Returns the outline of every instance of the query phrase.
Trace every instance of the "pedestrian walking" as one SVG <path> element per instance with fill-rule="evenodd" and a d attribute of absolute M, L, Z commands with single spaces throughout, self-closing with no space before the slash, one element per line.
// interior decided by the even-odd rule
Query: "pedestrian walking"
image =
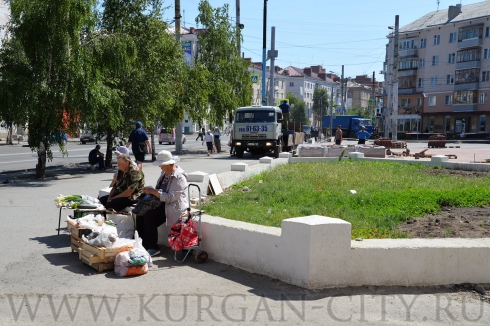
<path fill-rule="evenodd" d="M 197 136 L 196 141 L 200 138 L 202 142 L 204 139 L 204 137 L 206 133 L 205 127 L 203 125 L 199 131 L 198 138 Z"/>
<path fill-rule="evenodd" d="M 145 154 L 152 153 L 152 149 L 149 140 L 148 136 L 142 128 L 142 123 L 139 121 L 136 122 L 136 127 L 131 133 L 127 142 L 126 147 L 129 147 L 129 145 L 132 145 L 133 154 L 136 160 L 137 165 L 140 170 L 142 170 L 142 165 L 145 158 Z"/>
<path fill-rule="evenodd" d="M 337 129 L 335 133 L 335 141 L 336 145 L 341 145 L 342 139 L 342 134 L 341 125 L 339 125 L 338 124 Z"/>
<path fill-rule="evenodd" d="M 358 131 L 356 135 L 358 139 L 358 144 L 365 144 L 366 139 L 371 137 L 371 134 L 369 132 L 365 131 L 365 127 L 363 126 L 361 126 L 361 131 Z"/>

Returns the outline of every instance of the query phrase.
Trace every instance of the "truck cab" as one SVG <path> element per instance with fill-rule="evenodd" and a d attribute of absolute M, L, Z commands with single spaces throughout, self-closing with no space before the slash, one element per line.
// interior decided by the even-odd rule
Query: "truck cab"
<path fill-rule="evenodd" d="M 282 127 L 282 112 L 280 108 L 275 106 L 251 106 L 247 107 L 241 107 L 236 110 L 233 128 L 233 141 L 237 157 L 243 157 L 245 150 L 254 154 L 264 154 L 271 151 L 274 153 L 274 157 L 278 158 L 281 151 Z"/>

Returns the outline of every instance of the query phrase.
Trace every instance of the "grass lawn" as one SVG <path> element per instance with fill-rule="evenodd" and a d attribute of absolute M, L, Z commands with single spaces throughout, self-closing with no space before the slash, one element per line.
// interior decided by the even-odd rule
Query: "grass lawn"
<path fill-rule="evenodd" d="M 465 207 L 482 206 L 490 203 L 490 178 L 488 173 L 483 177 L 455 175 L 440 172 L 441 167 L 429 167 L 419 164 L 415 165 L 385 162 L 357 162 L 349 160 L 339 162 L 287 164 L 257 175 L 246 181 L 235 185 L 221 195 L 213 197 L 205 206 L 206 214 L 263 225 L 280 227 L 282 219 L 312 215 L 319 215 L 339 218 L 352 223 L 352 238 L 397 238 L 406 236 L 394 230 L 397 225 L 412 217 L 419 217 L 439 211 L 441 206 Z M 241 191 L 245 186 L 249 188 L 248 192 Z M 355 190 L 355 195 L 350 190 Z"/>

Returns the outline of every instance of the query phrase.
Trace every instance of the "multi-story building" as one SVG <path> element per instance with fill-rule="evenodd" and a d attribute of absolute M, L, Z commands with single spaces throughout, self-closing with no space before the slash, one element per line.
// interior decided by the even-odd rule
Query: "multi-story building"
<path fill-rule="evenodd" d="M 290 66 L 280 71 L 282 75 L 287 76 L 286 86 L 286 90 L 304 101 L 306 106 L 306 117 L 315 124 L 315 122 L 321 123 L 321 119 L 316 119 L 320 121 L 314 121 L 313 110 L 313 96 L 315 89 L 326 89 L 330 98 L 333 93 L 334 104 L 340 104 L 340 83 L 332 79 L 333 75 L 325 72 L 322 66 L 313 66 L 302 69 Z"/>
<path fill-rule="evenodd" d="M 252 77 L 252 86 L 253 90 L 252 95 L 252 105 L 261 105 L 262 101 L 262 63 L 251 63 L 249 71 Z M 280 100 L 284 99 L 286 96 L 286 79 L 284 75 L 279 74 L 280 69 L 277 65 L 275 68 L 274 81 L 274 103 L 269 105 L 279 105 Z M 270 68 L 268 65 L 266 68 L 266 98 L 269 99 L 270 87 Z"/>
<path fill-rule="evenodd" d="M 398 79 L 397 127 L 398 133 L 412 131 L 442 133 L 450 135 L 463 133 L 488 134 L 490 130 L 490 122 L 488 118 L 490 111 L 488 100 L 490 89 L 490 0 L 463 6 L 459 4 L 440 11 L 431 12 L 400 29 L 398 35 Z M 387 63 L 392 55 L 388 50 L 391 46 L 387 46 Z M 392 33 L 389 37 L 389 44 L 395 40 Z"/>

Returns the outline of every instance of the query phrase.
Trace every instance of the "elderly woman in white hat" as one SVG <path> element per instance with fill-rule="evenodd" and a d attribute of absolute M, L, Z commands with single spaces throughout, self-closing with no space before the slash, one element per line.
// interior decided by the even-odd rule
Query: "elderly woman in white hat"
<path fill-rule="evenodd" d="M 160 167 L 162 172 L 157 181 L 155 188 L 148 186 L 143 188 L 144 194 L 150 194 L 159 198 L 161 203 L 158 207 L 148 210 L 143 216 L 137 216 L 137 230 L 143 241 L 143 245 L 152 257 L 160 253 L 158 245 L 158 232 L 157 228 L 165 222 L 169 225 L 175 224 L 188 207 L 187 188 L 187 175 L 185 171 L 174 163 L 178 162 L 178 158 L 173 156 L 169 151 L 163 150 L 157 154 L 156 160 L 153 164 Z"/>

